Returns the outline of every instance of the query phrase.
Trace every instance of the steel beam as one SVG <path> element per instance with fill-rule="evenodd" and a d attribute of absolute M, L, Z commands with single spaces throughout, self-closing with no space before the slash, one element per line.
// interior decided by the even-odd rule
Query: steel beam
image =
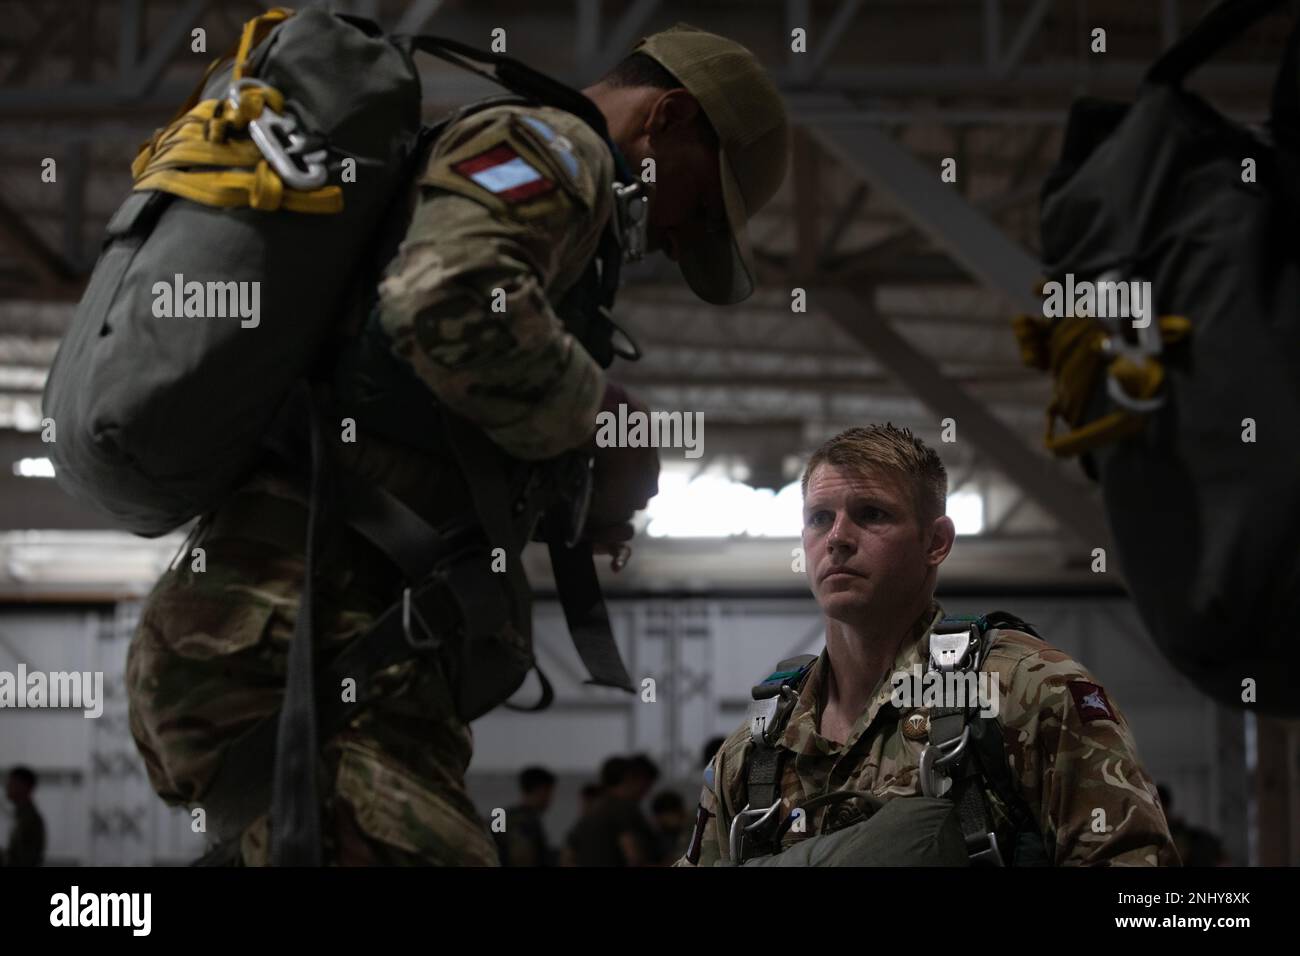
<path fill-rule="evenodd" d="M 1037 0 L 1029 11 L 999 64 L 998 71 L 1001 76 L 1009 76 L 1015 73 L 1029 44 L 1037 33 L 1048 10 L 1052 6 L 1053 0 Z"/>
<path fill-rule="evenodd" d="M 585 64 L 593 62 L 598 52 L 598 48 L 601 18 L 601 0 L 576 0 L 575 12 L 576 20 L 574 59 L 575 72 L 580 72 Z"/>
<path fill-rule="evenodd" d="M 595 58 L 587 62 L 585 82 L 591 82 L 609 70 L 631 51 L 631 47 L 639 38 L 649 20 L 658 9 L 660 0 L 636 0 L 623 15 L 600 44 Z"/>
<path fill-rule="evenodd" d="M 831 93 L 797 91 L 798 77 L 788 66 L 769 71 L 780 88 L 796 90 L 785 95 L 790 113 L 805 121 L 877 124 L 927 122 L 940 123 L 1061 123 L 1066 111 L 1050 99 L 1083 95 L 1132 97 L 1149 63 L 1115 63 L 1087 70 L 1067 65 L 1024 66 L 1014 77 L 1003 78 L 985 67 L 955 64 L 938 69 L 931 65 L 827 69 L 818 87 Z M 85 124 L 87 114 L 139 117 L 143 129 L 156 124 L 159 113 L 169 113 L 190 94 L 194 82 L 165 84 L 146 97 L 143 90 L 127 91 L 124 84 L 102 85 L 77 84 L 47 89 L 0 89 L 0 117 L 48 120 L 62 118 Z M 1246 95 L 1265 104 L 1276 73 L 1275 65 L 1209 65 L 1196 73 L 1196 87 L 1215 97 Z M 425 86 L 429 109 L 463 101 L 482 92 L 483 81 L 471 76 L 461 76 L 449 68 Z M 846 97 L 869 96 L 878 105 L 883 97 L 981 99 L 980 108 L 864 108 Z M 584 69 L 565 79 L 581 85 L 593 79 L 592 69 Z M 1038 107 L 1023 106 L 1027 90 L 1044 99 Z M 1018 105 L 1002 110 L 982 104 L 994 99 Z M 1228 115 L 1263 115 L 1229 108 Z"/>
<path fill-rule="evenodd" d="M 49 247 L 45 240 L 31 228 L 21 216 L 0 198 L 0 244 L 7 245 L 14 255 L 28 264 L 38 276 L 44 286 L 64 289 L 77 281 L 74 271 L 58 253 Z"/>
<path fill-rule="evenodd" d="M 861 5 L 861 0 L 842 0 L 826 29 L 825 34 L 817 40 L 815 53 L 810 51 L 811 58 L 808 62 L 802 80 L 807 83 L 815 82 L 823 71 L 830 56 L 836 48 Z"/>
<path fill-rule="evenodd" d="M 836 212 L 820 251 L 820 258 L 825 259 L 833 254 L 842 236 L 852 224 L 869 193 L 869 187 L 860 182 Z"/>
<path fill-rule="evenodd" d="M 956 419 L 959 438 L 970 443 L 1060 524 L 1088 547 L 1108 547 L 1109 541 L 1104 513 L 1097 500 L 1063 477 L 1062 470 L 1042 454 L 1030 450 L 1016 433 L 962 387 L 944 377 L 938 364 L 913 346 L 874 310 L 874 290 L 863 285 L 851 289 L 838 287 L 819 288 L 809 294 L 810 304 L 821 310 L 909 387 L 910 391 L 939 418 L 950 417 Z"/>
<path fill-rule="evenodd" d="M 877 130 L 861 127 L 851 128 L 811 127 L 813 135 L 848 168 L 856 171 L 877 191 L 887 196 L 936 244 L 972 275 L 1005 297 L 1023 311 L 1035 312 L 1042 306 L 1031 292 L 1040 274 L 1039 263 L 1006 237 L 993 223 L 964 200 L 951 186 L 940 181 L 938 168 L 927 168 L 901 146 Z"/>
<path fill-rule="evenodd" d="M 996 68 L 1001 58 L 1000 52 L 1001 46 L 1001 7 L 1000 0 L 983 0 L 983 30 L 982 37 L 985 64 L 991 68 Z"/>
<path fill-rule="evenodd" d="M 118 15 L 118 42 L 117 57 L 119 82 L 123 84 L 127 83 L 136 67 L 139 53 L 139 42 L 142 17 L 142 0 L 121 0 Z"/>
<path fill-rule="evenodd" d="M 807 281 L 816 274 L 819 262 L 821 186 L 819 172 L 820 151 L 806 129 L 798 125 L 794 130 L 791 177 L 794 194 L 794 209 L 795 252 L 793 264 L 794 277 L 801 281 Z"/>
<path fill-rule="evenodd" d="M 211 0 L 188 0 L 184 7 L 179 10 L 166 25 L 159 35 L 143 61 L 132 73 L 128 82 L 123 84 L 120 91 L 122 98 L 129 101 L 140 97 L 153 90 L 164 70 L 175 55 L 185 44 Z"/>
<path fill-rule="evenodd" d="M 429 20 L 435 16 L 443 4 L 443 0 L 415 0 L 407 8 L 400 19 L 394 32 L 398 34 L 414 34 L 421 30 Z"/>

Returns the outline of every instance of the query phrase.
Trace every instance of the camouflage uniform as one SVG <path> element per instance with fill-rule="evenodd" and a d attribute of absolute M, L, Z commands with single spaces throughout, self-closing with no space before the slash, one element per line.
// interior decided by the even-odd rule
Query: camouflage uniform
<path fill-rule="evenodd" d="M 1155 786 L 1140 764 L 1128 725 L 1085 668 L 1061 652 L 1022 631 L 990 630 L 991 644 L 982 670 L 997 675 L 1001 724 L 1010 771 L 1042 834 L 1050 863 L 1057 865 L 1179 865 Z M 909 717 L 927 708 L 896 709 L 891 699 L 891 675 L 928 662 L 930 630 L 944 617 L 941 607 L 933 603 L 904 643 L 880 687 L 842 745 L 818 734 L 829 662 L 825 649 L 805 680 L 804 689 L 776 746 L 786 751 L 779 790 L 782 818 L 809 798 L 834 790 L 865 790 L 885 800 L 921 794 L 919 759 L 927 738 L 912 739 L 902 731 Z M 748 724 L 728 737 L 708 768 L 697 817 L 698 866 L 729 860 L 729 831 L 734 815 L 745 806 L 747 752 L 752 746 Z M 782 846 L 849 825 L 863 816 L 858 801 L 847 801 L 812 810 L 803 833 L 787 831 Z M 1098 834 L 1092 828 L 1097 808 L 1104 811 L 1108 832 Z M 1006 809 L 994 797 L 990 800 L 997 824 L 1006 820 Z M 676 865 L 693 865 L 690 852 Z"/>
<path fill-rule="evenodd" d="M 406 237 L 380 288 L 381 324 L 435 398 L 477 424 L 506 452 L 517 459 L 543 460 L 590 438 L 605 386 L 601 368 L 560 324 L 553 307 L 586 269 L 612 208 L 613 157 L 586 123 L 557 109 L 495 106 L 458 120 L 435 142 L 418 182 Z M 229 527 L 202 538 L 207 570 L 191 571 L 189 556 L 161 577 L 148 599 L 127 660 L 131 727 L 154 789 L 169 803 L 201 807 L 230 741 L 279 707 L 303 572 L 302 549 L 277 549 Z M 472 751 L 471 729 L 456 717 L 445 669 L 427 657 L 390 668 L 383 676 L 384 695 L 322 746 L 322 772 L 328 783 L 323 818 L 327 860 L 346 863 L 494 864 L 498 858 L 490 834 L 465 794 L 463 776 Z M 335 456 L 362 477 L 384 486 L 433 525 L 445 521 L 450 507 L 470 509 L 468 492 L 455 464 L 361 430 L 353 443 L 338 443 Z M 327 566 L 320 585 L 316 653 L 318 663 L 364 632 L 397 596 L 397 573 L 349 531 L 348 560 Z M 302 504 L 301 491 L 269 467 L 250 478 L 238 495 Z M 241 835 L 242 862 L 263 865 L 269 857 L 265 814 Z M 510 161 L 513 179 L 484 175 L 485 164 Z M 505 290 L 504 310 L 493 310 L 495 289 Z"/>

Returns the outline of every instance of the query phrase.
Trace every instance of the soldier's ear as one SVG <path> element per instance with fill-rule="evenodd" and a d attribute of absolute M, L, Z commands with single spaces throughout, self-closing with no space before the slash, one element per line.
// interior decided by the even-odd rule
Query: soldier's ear
<path fill-rule="evenodd" d="M 932 520 L 929 525 L 925 543 L 927 563 L 936 567 L 944 561 L 950 552 L 955 539 L 955 526 L 951 518 L 944 515 Z"/>
<path fill-rule="evenodd" d="M 695 97 L 682 87 L 663 91 L 653 103 L 647 121 L 647 131 L 655 133 L 672 132 L 683 132 L 693 128 L 697 118 L 701 115 L 701 108 Z"/>

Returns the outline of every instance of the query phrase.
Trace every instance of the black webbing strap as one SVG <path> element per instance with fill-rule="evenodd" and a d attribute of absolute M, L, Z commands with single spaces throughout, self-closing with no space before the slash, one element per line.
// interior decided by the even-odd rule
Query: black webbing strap
<path fill-rule="evenodd" d="M 507 577 L 515 591 L 526 601 L 528 593 L 527 579 L 523 576 L 520 558 L 524 542 L 514 523 L 515 503 L 507 482 L 501 454 L 482 430 L 440 404 L 448 446 L 452 450 L 470 493 L 478 519 L 487 538 L 489 549 L 502 548 L 508 557 L 506 568 Z"/>
<path fill-rule="evenodd" d="M 603 113 L 591 100 L 580 92 L 510 57 L 479 49 L 448 38 L 429 35 L 402 35 L 389 38 L 408 53 L 419 50 L 483 77 L 512 91 L 573 114 L 585 121 L 611 148 L 619 182 L 626 183 L 633 182 L 633 176 L 619 150 L 614 148 Z M 474 63 L 489 67 L 491 71 L 479 69 Z"/>
<path fill-rule="evenodd" d="M 588 683 L 634 691 L 614 638 L 588 545 L 580 544 L 572 550 L 552 543 L 550 548 L 557 588 L 574 644 L 590 676 Z M 443 417 L 449 444 L 464 475 L 478 515 L 492 547 L 504 547 L 508 556 L 507 575 L 523 606 L 528 601 L 528 587 L 519 558 L 524 543 L 512 520 L 515 508 L 500 460 L 501 454 L 481 430 L 445 408 Z M 549 683 L 538 668 L 545 700 L 549 691 Z"/>
<path fill-rule="evenodd" d="M 288 655 L 285 693 L 278 720 L 271 805 L 271 862 L 277 866 L 320 866 L 322 861 L 319 807 L 316 772 L 317 740 L 313 653 L 315 588 L 318 552 L 322 544 L 322 512 L 329 513 L 332 496 L 319 411 L 308 383 L 299 385 L 306 404 L 311 455 L 311 483 L 303 586 Z"/>
<path fill-rule="evenodd" d="M 780 785 L 786 751 L 774 743 L 782 734 L 797 704 L 798 697 L 817 658 L 813 655 L 800 655 L 780 662 L 773 673 L 750 690 L 754 701 L 750 713 L 751 746 L 746 757 L 744 804 L 753 810 L 764 810 L 775 805 L 780 798 Z M 770 845 L 770 852 L 779 852 L 779 838 L 792 823 L 792 817 L 784 823 L 774 815 L 765 823 L 750 832 L 752 841 Z M 746 840 L 741 839 L 741 859 L 731 861 L 739 865 L 747 854 Z M 768 717 L 761 717 L 763 701 L 769 702 Z M 794 691 L 795 695 L 787 697 L 783 692 L 784 687 Z"/>
<path fill-rule="evenodd" d="M 1254 22 L 1281 4 L 1281 0 L 1222 0 L 1202 17 L 1188 34 L 1171 46 L 1148 70 L 1144 82 L 1151 83 L 1178 84 L 1191 72 L 1238 37 Z"/>
<path fill-rule="evenodd" d="M 635 691 L 614 638 L 594 565 L 589 542 L 579 542 L 575 548 L 569 548 L 554 536 L 547 542 L 558 593 L 572 641 L 589 676 L 587 684 L 617 688 L 630 692 Z"/>
<path fill-rule="evenodd" d="M 949 774 L 953 781 L 948 797 L 956 804 L 962 833 L 968 850 L 973 854 L 989 848 L 989 834 L 996 834 L 996 828 L 985 791 L 990 788 L 1005 805 L 1012 824 L 1011 840 L 997 848 L 1003 864 L 1012 866 L 1021 835 L 1034 824 L 1034 817 L 1015 787 L 1006 763 L 1005 744 L 996 718 L 972 715 L 964 708 L 931 708 L 929 719 L 929 746 L 941 746 L 956 741 L 969 726 L 970 734 L 965 752 Z M 1008 612 L 992 611 L 977 619 L 979 647 L 971 651 L 971 662 L 959 671 L 981 669 L 989 649 L 989 632 L 995 628 L 1008 628 L 1039 636 L 1033 626 Z M 990 856 L 983 856 L 981 862 L 991 862 Z"/>
<path fill-rule="evenodd" d="M 755 745 L 749 756 L 747 779 L 748 801 L 752 808 L 767 808 L 776 802 L 781 774 L 781 749 L 770 745 Z"/>

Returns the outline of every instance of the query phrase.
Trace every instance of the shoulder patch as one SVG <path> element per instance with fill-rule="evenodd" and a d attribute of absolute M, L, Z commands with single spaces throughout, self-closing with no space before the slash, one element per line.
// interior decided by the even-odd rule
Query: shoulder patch
<path fill-rule="evenodd" d="M 1105 719 L 1114 722 L 1116 717 L 1103 688 L 1094 683 L 1081 680 L 1071 680 L 1067 685 L 1074 700 L 1075 707 L 1084 723 Z"/>
<path fill-rule="evenodd" d="M 557 184 L 528 162 L 508 143 L 503 142 L 483 152 L 452 164 L 452 170 L 509 203 L 521 202 L 547 193 L 555 189 Z"/>
<path fill-rule="evenodd" d="M 568 176 L 576 182 L 578 177 L 579 165 L 572 143 L 568 138 L 556 132 L 553 127 L 537 117 L 522 114 L 519 119 L 537 133 L 545 143 L 547 147 L 555 156 Z"/>

